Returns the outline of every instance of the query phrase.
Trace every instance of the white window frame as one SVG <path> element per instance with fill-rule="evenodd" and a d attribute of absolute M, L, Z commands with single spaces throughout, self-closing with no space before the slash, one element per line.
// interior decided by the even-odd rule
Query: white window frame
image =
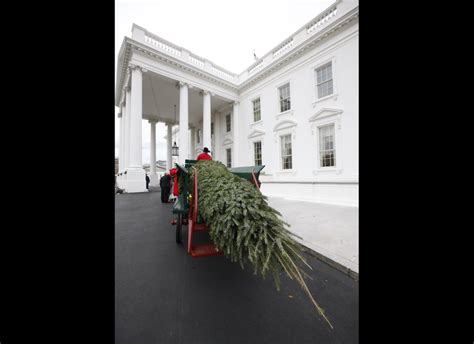
<path fill-rule="evenodd" d="M 295 165 L 296 161 L 296 128 L 298 123 L 292 119 L 285 119 L 276 123 L 273 129 L 275 146 L 277 151 L 276 155 L 278 158 L 278 162 L 276 165 L 275 173 L 277 176 L 280 175 L 286 176 L 290 175 L 294 176 L 298 173 Z M 288 135 L 286 134 L 291 134 L 292 142 L 292 169 L 282 169 L 281 142 L 281 136 Z"/>
<path fill-rule="evenodd" d="M 291 112 L 293 109 L 294 104 L 292 102 L 292 84 L 290 80 L 286 80 L 288 81 L 283 82 L 276 86 L 277 92 L 277 110 L 278 108 L 277 114 L 282 115 L 280 114 L 285 114 Z M 280 90 L 280 89 L 288 84 L 289 88 L 289 93 L 290 105 L 290 109 L 283 111 L 281 111 L 281 110 Z"/>
<path fill-rule="evenodd" d="M 248 156 L 249 156 L 248 164 L 251 165 L 253 164 L 255 159 L 254 158 L 253 152 L 254 146 L 254 142 L 260 141 L 261 143 L 262 155 L 262 162 L 263 164 L 263 159 L 265 143 L 266 132 L 263 130 L 254 129 L 247 137 L 247 139 L 249 152 Z M 268 165 L 266 169 L 265 169 L 268 173 L 268 170 L 272 167 Z"/>
<path fill-rule="evenodd" d="M 293 169 L 294 163 L 293 165 L 294 160 L 294 156 L 293 151 L 294 153 L 294 140 L 291 133 L 279 133 L 279 157 L 280 155 L 279 164 L 279 169 L 282 171 L 292 171 Z M 283 150 L 282 143 L 283 137 L 287 137 L 289 136 L 291 144 L 291 168 L 284 168 L 283 163 Z"/>
<path fill-rule="evenodd" d="M 261 162 L 260 165 L 263 165 L 263 142 L 261 139 L 257 139 L 253 141 L 252 140 L 253 156 L 253 162 L 256 166 L 256 157 L 255 144 L 258 142 L 260 142 L 260 158 Z"/>
<path fill-rule="evenodd" d="M 232 113 L 229 113 L 224 116 L 224 121 L 225 133 L 232 133 Z M 229 121 L 230 125 L 230 131 L 227 130 L 227 116 L 229 116 L 230 122 Z"/>
<path fill-rule="evenodd" d="M 314 159 L 313 168 L 313 175 L 324 174 L 341 174 L 343 170 L 342 158 L 343 156 L 343 138 L 341 121 L 342 119 L 343 110 L 331 108 L 323 108 L 314 115 L 310 117 L 310 124 L 313 137 L 314 135 L 313 144 L 315 148 L 313 155 Z M 319 129 L 328 125 L 334 125 L 334 132 L 335 162 L 335 166 L 321 167 L 320 160 L 320 134 Z"/>
<path fill-rule="evenodd" d="M 320 66 L 315 69 L 316 87 L 316 95 L 318 100 L 327 97 L 332 96 L 334 93 L 334 81 L 333 68 L 332 61 L 328 61 L 330 62 L 327 62 L 321 66 Z M 323 68 L 327 68 L 327 66 L 331 66 L 330 67 L 329 69 L 331 74 L 331 78 L 324 81 L 318 84 L 318 70 L 322 69 Z M 319 87 L 324 83 L 328 83 L 330 82 L 331 83 L 331 87 L 332 89 L 331 93 L 321 96 L 319 94 Z"/>
<path fill-rule="evenodd" d="M 225 162 L 226 167 L 231 168 L 233 163 L 232 154 L 232 147 L 226 147 L 225 150 L 225 158 L 226 164 Z M 230 167 L 229 164 L 229 156 L 228 152 L 230 151 Z"/>
<path fill-rule="evenodd" d="M 334 122 L 322 125 L 317 126 L 318 134 L 317 133 L 318 141 L 318 145 L 317 149 L 318 153 L 318 168 L 322 170 L 332 169 L 336 169 L 337 167 L 337 159 L 338 155 L 337 153 L 336 132 L 336 123 Z M 322 166 L 321 161 L 321 129 L 322 129 L 330 126 L 334 127 L 333 128 L 333 133 L 334 131 L 333 140 L 334 162 L 334 166 Z"/>
<path fill-rule="evenodd" d="M 252 123 L 258 123 L 262 122 L 262 104 L 261 97 L 259 96 L 251 100 L 252 118 Z M 259 105 L 260 119 L 256 121 L 255 120 L 255 115 L 254 102 L 258 100 L 259 101 Z"/>
<path fill-rule="evenodd" d="M 315 107 L 317 103 L 322 102 L 326 100 L 332 99 L 337 100 L 338 96 L 337 79 L 338 81 L 337 72 L 337 61 L 334 55 L 330 57 L 320 61 L 316 64 L 311 65 L 311 72 L 313 73 L 314 87 L 313 95 L 314 99 L 313 103 L 313 107 Z M 321 98 L 318 98 L 317 81 L 317 74 L 316 70 L 321 67 L 322 67 L 328 63 L 331 63 L 332 74 L 333 88 L 333 94 L 325 96 Z"/>

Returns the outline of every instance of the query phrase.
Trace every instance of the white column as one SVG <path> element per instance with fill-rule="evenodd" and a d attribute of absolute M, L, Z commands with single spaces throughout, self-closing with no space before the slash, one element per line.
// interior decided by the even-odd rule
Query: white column
<path fill-rule="evenodd" d="M 203 132 L 202 139 L 203 147 L 208 147 L 211 151 L 211 96 L 209 92 L 205 91 L 202 92 L 203 96 Z M 212 154 L 214 153 L 213 151 Z"/>
<path fill-rule="evenodd" d="M 149 120 L 150 126 L 150 176 L 149 174 L 150 180 L 150 185 L 157 186 L 158 184 L 158 176 L 156 172 L 156 125 L 157 121 L 155 120 Z"/>
<path fill-rule="evenodd" d="M 184 83 L 180 82 L 179 87 L 180 92 L 179 95 L 179 143 L 179 163 L 184 164 L 185 160 L 189 158 L 189 146 L 188 119 L 188 85 Z"/>
<path fill-rule="evenodd" d="M 119 166 L 118 171 L 119 175 L 122 172 L 123 168 L 123 146 L 124 136 L 123 134 L 124 122 L 122 114 L 125 107 L 121 106 L 121 112 L 118 113 L 119 123 L 119 152 L 118 156 L 119 160 Z"/>
<path fill-rule="evenodd" d="M 131 109 L 131 97 L 130 86 L 125 89 L 126 94 L 125 99 L 126 99 L 125 106 L 125 125 L 124 156 L 124 170 L 128 169 L 130 165 L 130 131 L 131 117 L 130 113 Z"/>
<path fill-rule="evenodd" d="M 239 128 L 238 124 L 239 120 L 239 102 L 234 102 L 233 105 L 233 112 L 232 116 L 233 120 L 232 126 L 233 136 L 233 141 L 234 141 L 232 153 L 232 167 L 236 167 L 240 166 L 239 157 L 239 148 L 238 150 L 239 144 Z"/>
<path fill-rule="evenodd" d="M 123 172 L 123 158 L 124 134 L 123 136 L 124 130 L 124 118 L 123 120 L 124 106 L 122 105 L 120 106 L 121 112 L 118 113 L 119 123 L 120 127 L 119 128 L 119 153 L 118 160 L 119 158 L 118 176 L 116 176 L 116 182 L 118 187 L 122 189 L 122 182 L 123 176 L 119 175 Z"/>
<path fill-rule="evenodd" d="M 127 192 L 147 192 L 146 186 L 145 172 L 142 166 L 142 86 L 142 70 L 139 66 L 131 65 L 131 89 L 130 120 L 130 155 L 129 168 L 127 172 Z"/>
<path fill-rule="evenodd" d="M 191 159 L 195 159 L 196 157 L 196 139 L 197 129 L 194 127 L 193 126 L 190 130 L 191 134 L 190 143 L 190 151 Z"/>
<path fill-rule="evenodd" d="M 215 150 L 212 154 L 213 160 L 219 160 L 220 155 L 221 143 L 221 126 L 220 113 L 216 112 L 214 114 L 214 126 L 215 146 Z"/>
<path fill-rule="evenodd" d="M 172 125 L 171 123 L 167 123 L 167 173 L 169 173 L 169 171 L 172 167 L 172 153 L 171 149 L 172 145 Z"/>

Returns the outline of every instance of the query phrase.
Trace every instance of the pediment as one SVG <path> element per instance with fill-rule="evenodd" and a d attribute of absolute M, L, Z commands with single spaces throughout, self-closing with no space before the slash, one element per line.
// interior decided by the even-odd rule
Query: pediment
<path fill-rule="evenodd" d="M 322 108 L 313 115 L 308 119 L 310 122 L 313 121 L 328 117 L 335 116 L 342 114 L 343 110 L 342 109 L 332 108 Z"/>
<path fill-rule="evenodd" d="M 248 136 L 249 139 L 252 138 L 260 136 L 265 134 L 265 131 L 257 130 L 253 130 Z"/>
<path fill-rule="evenodd" d="M 279 122 L 274 126 L 273 131 L 277 131 L 293 127 L 297 125 L 297 122 L 287 119 Z"/>
<path fill-rule="evenodd" d="M 223 141 L 223 145 L 228 145 L 233 143 L 233 140 L 229 138 L 227 138 Z"/>

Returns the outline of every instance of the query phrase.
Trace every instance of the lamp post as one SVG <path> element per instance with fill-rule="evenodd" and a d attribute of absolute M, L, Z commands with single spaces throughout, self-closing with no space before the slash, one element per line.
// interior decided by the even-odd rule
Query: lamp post
<path fill-rule="evenodd" d="M 171 148 L 171 155 L 177 157 L 179 156 L 179 147 L 177 145 L 175 140 L 174 143 L 172 147 Z M 175 119 L 175 123 L 177 122 L 176 117 L 176 105 L 174 105 L 174 111 Z"/>
<path fill-rule="evenodd" d="M 172 145 L 171 152 L 172 156 L 179 156 L 179 148 L 176 144 L 176 142 L 174 142 L 173 147 Z"/>

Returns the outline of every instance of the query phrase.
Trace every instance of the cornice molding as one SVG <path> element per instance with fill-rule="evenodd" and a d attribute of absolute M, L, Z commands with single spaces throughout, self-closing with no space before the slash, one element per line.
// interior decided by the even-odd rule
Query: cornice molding
<path fill-rule="evenodd" d="M 158 50 L 156 50 L 149 46 L 142 43 L 129 38 L 127 38 L 126 43 L 130 46 L 130 50 L 138 52 L 153 58 L 173 67 L 179 69 L 183 70 L 188 73 L 196 75 L 203 79 L 207 80 L 213 83 L 231 90 L 237 92 L 239 86 L 226 80 L 218 77 L 211 74 L 206 71 L 202 70 L 191 64 L 189 64 L 174 57 L 163 53 Z"/>

